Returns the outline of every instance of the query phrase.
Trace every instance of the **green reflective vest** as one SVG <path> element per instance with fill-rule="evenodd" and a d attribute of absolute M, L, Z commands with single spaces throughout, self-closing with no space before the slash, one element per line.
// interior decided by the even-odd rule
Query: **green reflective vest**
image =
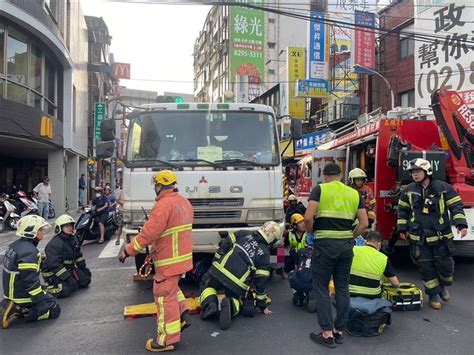
<path fill-rule="evenodd" d="M 294 251 L 298 251 L 301 249 L 309 247 L 306 241 L 306 233 L 303 233 L 301 240 L 298 241 L 297 237 L 295 232 L 291 230 L 289 233 L 288 237 L 289 239 L 289 246 L 290 248 L 296 250 Z"/>
<path fill-rule="evenodd" d="M 381 293 L 381 281 L 386 268 L 388 259 L 387 256 L 370 246 L 356 246 L 353 248 L 354 256 L 350 273 L 350 279 L 349 290 L 352 297 L 358 296 L 368 298 L 377 298 Z"/>
<path fill-rule="evenodd" d="M 320 184 L 321 192 L 318 209 L 315 222 L 315 239 L 321 239 L 325 238 L 334 239 L 344 239 L 353 238 L 352 231 L 353 229 L 352 224 L 356 216 L 360 200 L 360 196 L 357 191 L 345 185 L 339 181 L 332 181 L 334 182 Z"/>

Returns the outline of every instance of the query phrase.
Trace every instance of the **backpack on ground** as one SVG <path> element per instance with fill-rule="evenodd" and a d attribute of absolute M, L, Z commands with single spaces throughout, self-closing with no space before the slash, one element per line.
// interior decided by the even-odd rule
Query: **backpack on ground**
<path fill-rule="evenodd" d="M 346 328 L 347 333 L 352 336 L 359 337 L 369 337 L 381 335 L 386 326 L 391 324 L 391 308 L 387 307 L 382 307 L 372 314 L 367 313 L 358 309 L 352 308 L 350 310 Z"/>

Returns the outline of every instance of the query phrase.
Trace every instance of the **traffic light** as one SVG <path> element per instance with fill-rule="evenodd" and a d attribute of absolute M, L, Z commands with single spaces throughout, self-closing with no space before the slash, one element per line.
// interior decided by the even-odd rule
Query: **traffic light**
<path fill-rule="evenodd" d="M 116 131 L 115 124 L 115 120 L 112 119 L 102 120 L 100 130 L 101 140 L 105 142 L 106 141 L 110 141 L 115 140 L 115 129 Z"/>
<path fill-rule="evenodd" d="M 173 96 L 161 95 L 157 97 L 156 102 L 159 103 L 183 103 L 184 101 L 184 99 L 180 96 Z"/>

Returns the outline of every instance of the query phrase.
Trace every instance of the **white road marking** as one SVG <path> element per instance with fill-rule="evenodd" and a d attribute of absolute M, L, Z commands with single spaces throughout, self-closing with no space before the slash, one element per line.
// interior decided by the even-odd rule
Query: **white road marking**
<path fill-rule="evenodd" d="M 121 239 L 120 244 L 121 245 L 115 245 L 115 238 L 109 241 L 102 251 L 98 258 L 111 258 L 116 257 L 119 255 L 123 242 Z"/>

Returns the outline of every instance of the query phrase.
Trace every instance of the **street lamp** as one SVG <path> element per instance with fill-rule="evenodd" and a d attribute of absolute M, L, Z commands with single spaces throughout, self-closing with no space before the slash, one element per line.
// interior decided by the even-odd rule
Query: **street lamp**
<path fill-rule="evenodd" d="M 385 83 L 390 91 L 391 97 L 391 107 L 392 111 L 394 109 L 395 101 L 394 93 L 391 86 L 389 82 L 383 75 L 376 71 L 372 69 L 365 67 L 364 67 L 357 64 L 353 66 L 353 69 L 354 73 L 360 74 L 375 75 L 381 78 Z"/>

